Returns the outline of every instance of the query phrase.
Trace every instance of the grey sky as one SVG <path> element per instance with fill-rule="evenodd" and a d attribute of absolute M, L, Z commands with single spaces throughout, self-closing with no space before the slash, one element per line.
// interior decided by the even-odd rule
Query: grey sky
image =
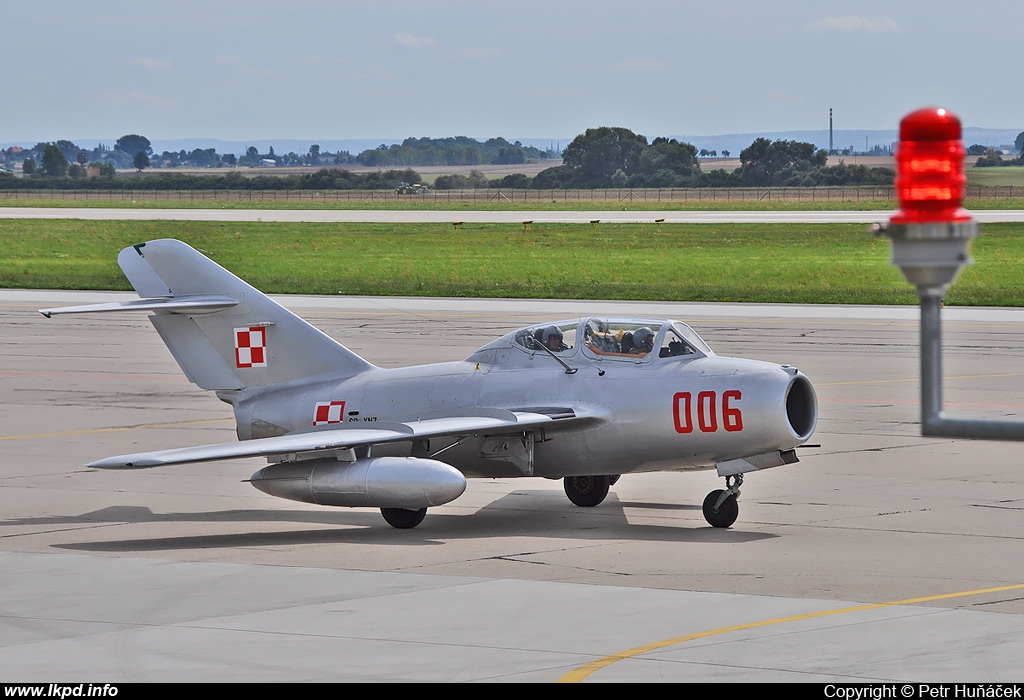
<path fill-rule="evenodd" d="M 569 138 L 592 126 L 623 126 L 647 136 L 763 132 L 826 128 L 829 106 L 835 109 L 837 129 L 892 129 L 907 111 L 933 103 L 951 108 L 970 126 L 1024 129 L 1024 93 L 1018 86 L 1024 6 L 1019 0 L 833 1 L 717 0 L 713 2 L 622 0 L 485 2 L 468 0 L 389 0 L 385 1 L 273 0 L 0 0 L 4 39 L 0 44 L 0 93 L 3 97 L 0 142 L 108 138 L 138 132 L 152 139 L 350 139 L 464 135 L 476 137 Z"/>

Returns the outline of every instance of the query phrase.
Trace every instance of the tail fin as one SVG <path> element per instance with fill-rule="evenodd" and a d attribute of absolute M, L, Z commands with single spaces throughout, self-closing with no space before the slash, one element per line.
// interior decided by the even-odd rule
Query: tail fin
<path fill-rule="evenodd" d="M 44 315 L 134 309 L 155 310 L 150 320 L 190 381 L 207 390 L 232 390 L 263 387 L 284 382 L 295 382 L 319 376 L 347 377 L 374 367 L 363 359 L 185 243 L 172 239 L 159 239 L 123 249 L 117 259 L 122 270 L 142 299 L 134 302 L 43 310 Z"/>

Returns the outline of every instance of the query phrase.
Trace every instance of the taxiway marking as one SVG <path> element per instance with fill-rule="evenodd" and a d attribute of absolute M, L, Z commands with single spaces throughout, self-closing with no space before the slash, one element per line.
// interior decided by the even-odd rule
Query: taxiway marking
<path fill-rule="evenodd" d="M 1013 585 L 980 589 L 872 604 L 867 604 L 759 621 L 704 631 L 659 641 L 607 656 L 584 665 L 559 678 L 556 683 L 571 683 L 580 682 L 592 674 L 619 661 L 635 657 L 642 654 L 702 638 L 785 623 L 896 606 L 928 602 L 962 597 L 1024 589 L 1024 584 Z"/>

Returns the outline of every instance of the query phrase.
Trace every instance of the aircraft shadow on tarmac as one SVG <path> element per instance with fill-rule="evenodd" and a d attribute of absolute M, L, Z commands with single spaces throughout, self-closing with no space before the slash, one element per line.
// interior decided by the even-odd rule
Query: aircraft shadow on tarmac
<path fill-rule="evenodd" d="M 365 509 L 309 510 L 235 510 L 189 513 L 154 513 L 147 507 L 117 506 L 75 516 L 56 516 L 10 520 L 0 526 L 114 523 L 242 523 L 291 526 L 302 524 L 324 527 L 301 530 L 285 529 L 168 537 L 140 537 L 128 539 L 55 544 L 55 548 L 101 552 L 151 552 L 169 550 L 310 544 L 437 545 L 450 541 L 490 537 L 541 537 L 561 539 L 626 539 L 651 541 L 741 543 L 778 537 L 773 533 L 743 531 L 742 526 L 732 529 L 712 528 L 703 523 L 662 525 L 629 522 L 624 507 L 661 511 L 700 510 L 698 505 L 620 502 L 613 493 L 597 508 L 581 508 L 565 503 L 564 496 L 548 491 L 528 491 L 516 490 L 471 513 L 463 515 L 440 512 L 430 513 L 419 528 L 397 531 L 386 524 L 376 510 Z"/>

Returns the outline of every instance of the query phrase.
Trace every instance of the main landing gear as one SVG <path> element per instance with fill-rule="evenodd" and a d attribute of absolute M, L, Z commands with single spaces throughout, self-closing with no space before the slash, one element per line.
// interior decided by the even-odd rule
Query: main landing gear
<path fill-rule="evenodd" d="M 743 480 L 742 474 L 726 477 L 726 489 L 720 489 L 710 492 L 704 500 L 702 510 L 706 521 L 715 528 L 728 528 L 735 522 L 738 516 L 738 505 L 737 501 Z"/>
<path fill-rule="evenodd" d="M 573 504 L 582 507 L 593 507 L 598 505 L 606 498 L 610 486 L 615 484 L 621 475 L 610 475 L 563 477 L 563 485 L 566 495 Z"/>

